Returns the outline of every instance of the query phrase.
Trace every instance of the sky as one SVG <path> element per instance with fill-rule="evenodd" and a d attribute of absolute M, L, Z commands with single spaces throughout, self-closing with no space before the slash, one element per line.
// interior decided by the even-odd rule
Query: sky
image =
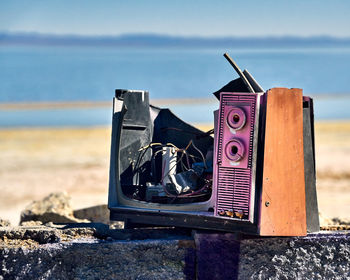
<path fill-rule="evenodd" d="M 132 33 L 149 33 L 164 34 L 176 36 L 201 36 L 205 37 L 222 36 L 319 36 L 350 37 L 350 1 L 346 0 L 319 1 L 311 0 L 252 0 L 238 1 L 208 0 L 196 1 L 184 0 L 176 1 L 152 0 L 136 1 L 102 0 L 98 1 L 86 0 L 0 0 L 0 32 L 32 32 L 52 34 L 107 35 L 118 35 Z"/>

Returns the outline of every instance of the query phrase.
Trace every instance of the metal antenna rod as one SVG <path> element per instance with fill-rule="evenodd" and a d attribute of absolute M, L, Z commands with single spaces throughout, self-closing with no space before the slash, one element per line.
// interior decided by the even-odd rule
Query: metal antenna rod
<path fill-rule="evenodd" d="M 225 54 L 223 55 L 235 70 L 243 81 L 244 83 L 247 87 L 249 91 L 249 92 L 253 93 L 255 92 L 254 90 L 245 76 L 241 70 L 238 66 L 233 60 L 227 53 L 223 53 Z"/>

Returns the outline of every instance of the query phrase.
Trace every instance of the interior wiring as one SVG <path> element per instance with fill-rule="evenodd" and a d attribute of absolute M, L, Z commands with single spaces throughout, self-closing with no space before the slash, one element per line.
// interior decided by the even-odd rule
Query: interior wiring
<path fill-rule="evenodd" d="M 195 149 L 195 150 L 199 152 L 202 157 L 205 169 L 207 169 L 206 159 L 205 158 L 203 154 L 200 150 L 201 149 L 198 149 L 195 145 L 192 140 L 190 141 L 192 145 Z"/>
<path fill-rule="evenodd" d="M 196 162 L 199 160 L 203 162 L 205 168 L 207 168 L 206 161 L 204 155 L 200 149 L 194 144 L 192 138 L 188 143 L 185 148 L 179 148 L 175 145 L 171 143 L 161 144 L 163 143 L 151 143 L 147 145 L 140 148 L 139 152 L 134 168 L 134 172 L 140 175 L 141 166 L 140 166 L 145 155 L 149 149 L 153 150 L 151 158 L 151 161 L 155 160 L 157 155 L 163 152 L 163 147 L 173 147 L 176 153 L 180 154 L 176 162 L 165 174 L 161 173 L 161 179 L 160 181 L 163 189 L 167 197 L 176 199 L 177 198 L 192 197 L 197 195 L 202 194 L 203 191 L 211 186 L 211 181 L 205 179 L 205 184 L 198 190 L 183 194 L 172 194 L 168 189 L 166 185 L 163 185 L 163 181 L 169 174 L 172 170 L 180 165 L 183 172 L 191 170 L 191 163 Z M 200 157 L 189 153 L 188 150 L 191 146 L 199 153 Z M 164 168 L 162 168 L 163 173 Z"/>

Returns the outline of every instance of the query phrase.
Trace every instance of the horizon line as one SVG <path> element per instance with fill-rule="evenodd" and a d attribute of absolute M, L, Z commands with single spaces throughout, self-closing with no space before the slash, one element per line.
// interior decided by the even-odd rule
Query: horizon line
<path fill-rule="evenodd" d="M 253 39 L 294 39 L 313 39 L 318 38 L 342 40 L 350 39 L 350 36 L 338 36 L 327 34 L 301 35 L 292 34 L 278 35 L 269 34 L 261 35 L 248 35 L 244 36 L 240 35 L 198 35 L 194 34 L 192 35 L 170 34 L 165 33 L 149 32 L 134 32 L 115 34 L 89 34 L 67 33 L 50 33 L 34 31 L 12 31 L 0 30 L 0 35 L 6 35 L 29 36 L 57 37 L 86 38 L 112 38 L 135 37 L 158 37 L 180 39 Z"/>

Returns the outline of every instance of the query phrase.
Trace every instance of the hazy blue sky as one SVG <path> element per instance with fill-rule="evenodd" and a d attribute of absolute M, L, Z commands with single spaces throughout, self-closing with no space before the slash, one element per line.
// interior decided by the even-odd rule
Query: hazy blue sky
<path fill-rule="evenodd" d="M 225 36 L 234 36 L 299 35 L 303 36 L 318 35 L 327 35 L 345 37 L 350 37 L 350 0 L 317 1 L 313 0 L 290 0 L 220 1 L 207 0 L 197 1 L 184 0 L 178 1 L 174 0 L 170 1 L 162 0 L 129 1 L 105 0 L 101 1 L 83 0 L 11 0 L 0 0 L 0 31 L 32 32 L 64 34 L 101 35 L 115 35 L 129 33 L 158 33 L 174 35 Z"/>

